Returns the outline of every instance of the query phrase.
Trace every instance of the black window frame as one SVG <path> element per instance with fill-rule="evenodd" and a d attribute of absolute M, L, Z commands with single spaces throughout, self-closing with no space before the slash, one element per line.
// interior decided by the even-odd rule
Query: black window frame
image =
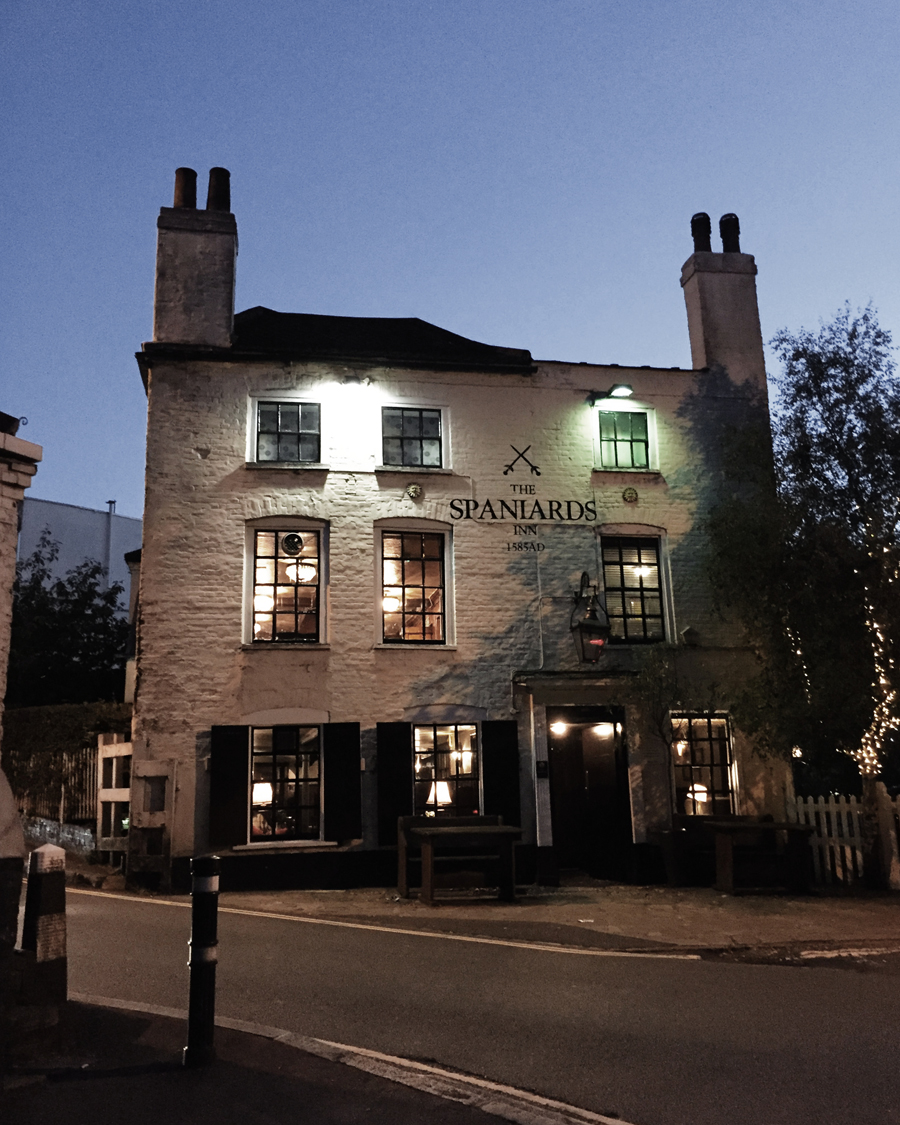
<path fill-rule="evenodd" d="M 253 644 L 267 645 L 290 644 L 321 644 L 324 531 L 317 528 L 252 528 L 251 639 Z M 274 537 L 273 554 L 260 554 L 261 537 Z M 299 569 L 304 563 L 315 568 L 315 578 L 301 578 Z M 294 621 L 294 630 L 279 630 L 279 618 L 290 618 Z M 293 549 L 296 544 L 290 543 L 284 550 L 284 542 L 288 535 L 299 539 L 302 544 L 298 552 Z M 315 591 L 310 606 L 303 607 L 302 591 Z M 260 602 L 267 598 L 272 604 L 268 609 Z M 314 541 L 315 551 L 310 553 L 307 546 Z M 293 579 L 289 572 L 292 566 L 297 568 Z M 308 627 L 300 630 L 301 621 Z M 264 573 L 266 581 L 259 580 Z M 286 607 L 290 598 L 291 608 Z M 307 626 L 312 620 L 312 629 Z"/>
<path fill-rule="evenodd" d="M 413 815 L 439 818 L 481 815 L 483 805 L 480 732 L 477 723 L 412 723 L 413 753 Z M 428 731 L 431 739 L 431 746 L 420 741 L 422 732 Z M 471 755 L 468 772 L 463 769 L 466 753 Z M 439 748 L 440 738 L 448 739 L 446 748 Z M 468 749 L 460 748 L 468 737 Z M 466 732 L 461 742 L 460 729 Z M 442 785 L 447 798 L 442 800 Z"/>
<path fill-rule="evenodd" d="M 731 816 L 737 813 L 737 783 L 730 716 L 723 712 L 676 712 L 671 714 L 672 732 L 671 756 L 674 811 L 681 815 Z M 714 735 L 713 724 L 717 725 L 718 733 Z"/>
<path fill-rule="evenodd" d="M 439 469 L 444 467 L 442 409 L 433 407 L 382 406 L 382 465 L 386 467 L 428 469 Z M 388 433 L 388 418 L 393 415 L 399 415 L 399 433 Z M 426 442 L 430 450 L 436 448 L 438 461 L 425 461 Z M 437 433 L 427 433 L 427 422 L 437 418 Z"/>
<path fill-rule="evenodd" d="M 256 401 L 256 433 L 254 455 L 257 464 L 319 464 L 321 460 L 321 404 L 295 400 L 266 399 Z M 275 436 L 277 456 L 261 456 L 261 440 Z M 263 429 L 263 412 L 272 409 L 276 411 L 275 428 Z M 284 456 L 285 448 L 296 439 L 296 456 Z M 314 450 L 315 456 L 302 456 L 304 444 L 308 447 L 308 451 Z M 291 412 L 296 412 L 296 429 L 288 428 L 292 425 Z M 303 427 L 309 415 L 309 426 Z M 314 420 L 310 415 L 315 412 Z"/>
<path fill-rule="evenodd" d="M 612 630 L 608 644 L 622 645 L 664 643 L 666 639 L 664 580 L 660 539 L 652 537 L 617 536 L 602 535 L 600 544 L 606 608 Z M 656 587 L 649 581 L 653 576 L 627 572 L 648 566 L 655 569 Z M 637 551 L 637 561 L 626 560 L 624 553 Z M 608 558 L 607 552 L 617 551 L 617 559 Z M 637 603 L 641 609 L 638 613 L 628 612 Z M 627 582 L 628 577 L 637 578 L 637 584 Z M 644 559 L 644 554 L 652 551 L 652 558 Z M 640 631 L 635 627 L 640 622 Z"/>
<path fill-rule="evenodd" d="M 381 638 L 384 645 L 399 644 L 429 646 L 443 646 L 447 645 L 447 534 L 443 532 L 384 528 L 380 530 L 381 580 Z M 400 563 L 400 581 L 388 581 L 388 565 Z M 400 554 L 386 554 L 386 545 L 388 540 L 400 540 Z M 439 583 L 428 581 L 429 571 L 427 564 L 437 564 L 439 571 Z M 429 620 L 439 623 L 440 636 L 428 636 Z M 426 553 L 429 544 L 440 545 L 438 554 Z M 421 619 L 421 636 L 411 627 Z M 389 608 L 388 599 L 397 600 L 398 606 Z M 434 608 L 435 594 L 439 594 L 439 609 Z M 417 540 L 421 550 L 417 555 L 413 545 Z"/>
<path fill-rule="evenodd" d="M 598 410 L 598 424 L 599 459 L 600 467 L 605 470 L 650 471 L 650 423 L 649 410 Z M 635 435 L 634 419 L 643 419 L 643 436 Z M 604 420 L 612 421 L 612 436 L 604 436 Z M 643 451 L 643 464 L 635 463 L 635 450 Z M 611 459 L 606 456 L 607 452 L 612 454 Z M 626 451 L 628 463 L 625 463 Z M 621 453 L 624 459 L 619 461 Z"/>
<path fill-rule="evenodd" d="M 250 794 L 247 839 L 252 844 L 288 841 L 318 841 L 322 839 L 323 823 L 322 809 L 323 789 L 323 733 L 319 724 L 297 724 L 250 728 Z M 294 764 L 294 777 L 278 775 L 279 769 L 288 769 L 291 758 Z M 269 800 L 261 799 L 260 787 L 269 786 Z M 310 828 L 303 825 L 303 812 L 309 814 Z M 299 799 L 300 795 L 307 796 L 314 792 L 313 801 Z M 286 799 L 285 792 L 293 787 L 293 799 Z M 265 747 L 266 734 L 271 736 L 270 745 Z M 293 829 L 289 826 L 291 819 L 295 821 Z M 279 824 L 286 826 L 279 832 Z M 309 748 L 314 739 L 314 749 Z M 314 773 L 309 772 L 314 764 Z"/>

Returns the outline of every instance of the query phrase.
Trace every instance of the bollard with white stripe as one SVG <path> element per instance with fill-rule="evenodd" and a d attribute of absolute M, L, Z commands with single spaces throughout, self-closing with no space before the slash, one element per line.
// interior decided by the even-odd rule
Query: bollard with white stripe
<path fill-rule="evenodd" d="M 66 908 L 65 883 L 65 850 L 52 844 L 46 844 L 31 852 L 29 866 L 21 948 L 35 955 L 33 989 L 40 1002 L 48 1004 L 65 1003 L 67 995 Z"/>
<path fill-rule="evenodd" d="M 188 1043 L 184 1051 L 183 1062 L 186 1067 L 206 1066 L 214 1060 L 215 996 L 217 953 L 217 917 L 219 882 L 219 856 L 194 857 L 191 861 L 192 885 L 192 921 L 189 963 L 190 974 L 188 1028 Z"/>

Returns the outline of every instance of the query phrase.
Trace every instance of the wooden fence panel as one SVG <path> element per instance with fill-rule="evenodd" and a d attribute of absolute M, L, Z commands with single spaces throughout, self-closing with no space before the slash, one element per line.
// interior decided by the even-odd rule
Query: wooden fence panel
<path fill-rule="evenodd" d="M 841 884 L 851 886 L 862 878 L 863 865 L 861 811 L 857 797 L 832 796 L 815 798 L 797 798 L 796 804 L 799 823 L 813 826 L 817 830 L 809 837 L 813 856 L 814 881 L 827 885 Z"/>

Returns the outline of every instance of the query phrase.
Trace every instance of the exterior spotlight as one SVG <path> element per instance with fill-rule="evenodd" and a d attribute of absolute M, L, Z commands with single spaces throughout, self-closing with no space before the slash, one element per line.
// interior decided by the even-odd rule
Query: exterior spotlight
<path fill-rule="evenodd" d="M 592 406 L 596 405 L 597 401 L 612 398 L 627 398 L 632 396 L 634 392 L 632 385 L 616 383 L 609 390 L 604 392 L 596 391 L 589 392 L 587 402 Z"/>
<path fill-rule="evenodd" d="M 596 588 L 591 584 L 587 572 L 582 572 L 580 587 L 573 595 L 575 603 L 570 625 L 579 660 L 586 663 L 595 663 L 599 661 L 610 634 L 610 624 L 606 613 L 597 596 Z"/>

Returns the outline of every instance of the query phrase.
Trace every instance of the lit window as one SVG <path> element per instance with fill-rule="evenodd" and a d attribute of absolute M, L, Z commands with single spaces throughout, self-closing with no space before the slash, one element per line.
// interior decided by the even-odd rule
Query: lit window
<path fill-rule="evenodd" d="M 300 531 L 258 530 L 254 531 L 254 579 L 252 605 L 253 642 L 291 642 L 314 643 L 319 641 L 319 613 L 320 557 L 319 532 L 304 530 Z"/>
<path fill-rule="evenodd" d="M 663 622 L 658 541 L 652 539 L 636 538 L 616 538 L 603 536 L 602 551 L 606 608 L 611 628 L 610 643 L 638 643 L 659 642 L 665 639 Z"/>
<path fill-rule="evenodd" d="M 317 726 L 283 726 L 252 729 L 251 761 L 250 841 L 266 840 L 318 839 L 320 835 L 320 732 Z"/>
<path fill-rule="evenodd" d="M 476 725 L 414 725 L 414 764 L 415 776 L 414 811 L 417 816 L 441 817 L 479 815 L 480 809 L 478 743 Z"/>
<path fill-rule="evenodd" d="M 383 641 L 389 643 L 446 644 L 444 586 L 444 535 L 440 533 L 385 531 L 382 535 L 383 590 L 382 595 Z"/>
<path fill-rule="evenodd" d="M 383 442 L 383 465 L 434 468 L 440 468 L 442 464 L 441 439 L 441 411 L 434 409 L 384 407 L 382 414 Z"/>
<path fill-rule="evenodd" d="M 735 812 L 734 793 L 734 767 L 728 717 L 723 715 L 702 714 L 698 715 L 680 714 L 672 716 L 673 733 L 672 754 L 676 813 L 690 815 L 730 815 Z"/>
<path fill-rule="evenodd" d="M 320 459 L 320 408 L 318 404 L 292 402 L 259 402 L 258 409 L 256 460 L 262 462 L 318 463 Z"/>
<path fill-rule="evenodd" d="M 642 412 L 626 411 L 599 411 L 600 447 L 600 464 L 604 468 L 645 469 L 649 468 L 649 438 L 648 415 Z"/>

